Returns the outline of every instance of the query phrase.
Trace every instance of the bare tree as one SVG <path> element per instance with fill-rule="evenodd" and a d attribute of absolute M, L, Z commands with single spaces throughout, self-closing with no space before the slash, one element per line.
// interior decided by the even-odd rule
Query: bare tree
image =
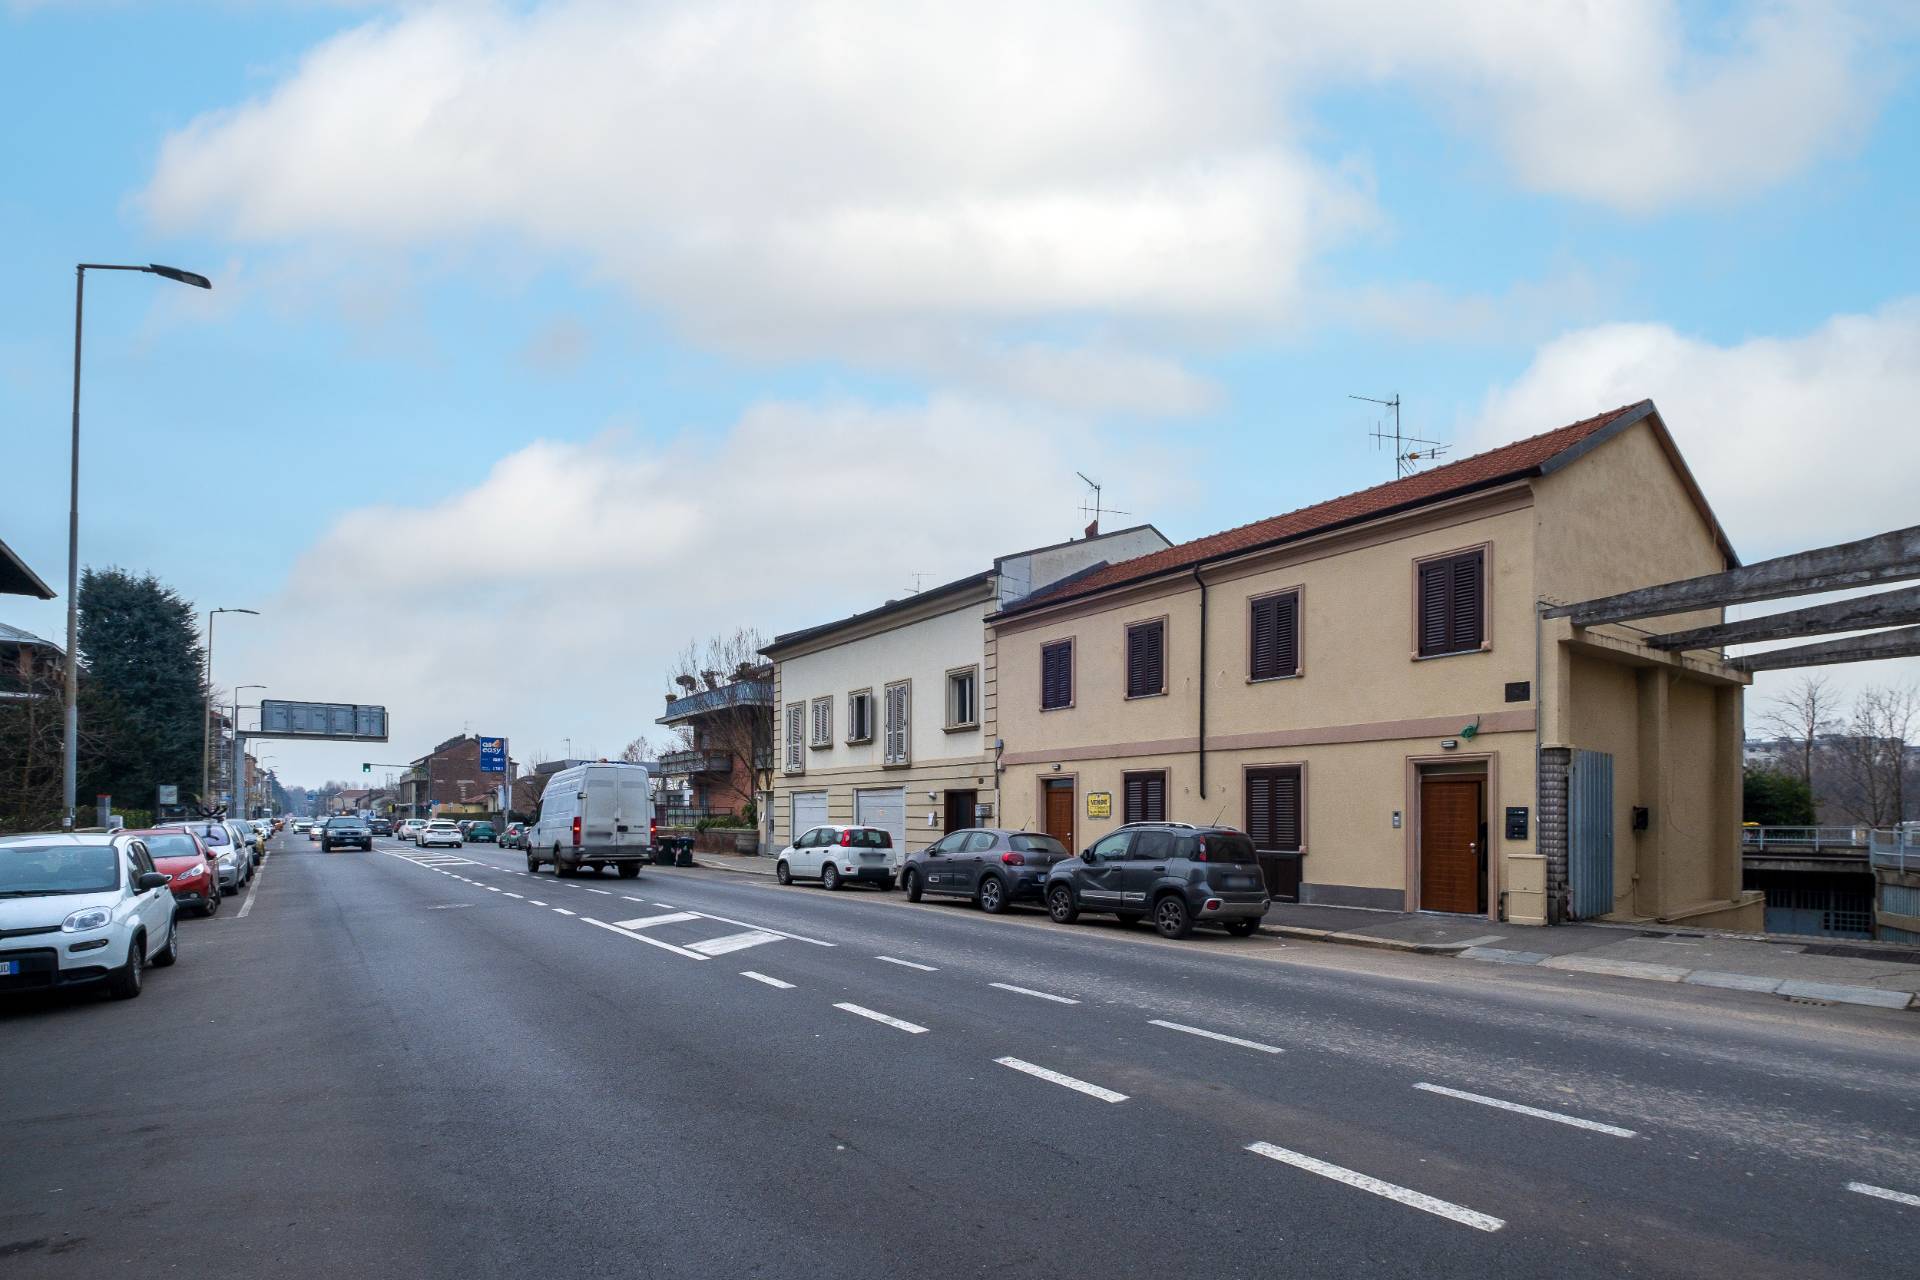
<path fill-rule="evenodd" d="M 769 663 L 758 653 L 765 641 L 755 629 L 744 628 L 687 644 L 668 671 L 669 683 L 679 690 L 668 696 L 677 701 L 690 701 L 699 713 L 675 726 L 678 748 L 723 754 L 731 760 L 727 788 L 739 798 L 742 809 L 771 786 L 772 719 Z"/>
<path fill-rule="evenodd" d="M 1769 710 L 1760 719 L 1761 726 L 1781 741 L 1791 743 L 1794 748 L 1793 770 L 1802 781 L 1813 784 L 1819 737 L 1835 728 L 1840 712 L 1839 699 L 1829 678 L 1822 673 L 1803 676 L 1772 700 Z"/>
<path fill-rule="evenodd" d="M 635 738 L 626 745 L 621 754 L 621 761 L 628 763 L 639 763 L 657 760 L 658 752 L 644 734 Z"/>
<path fill-rule="evenodd" d="M 1890 827 L 1906 819 L 1909 744 L 1920 725 L 1920 689 L 1910 686 L 1867 686 L 1857 693 L 1845 732 L 1831 738 L 1838 803 L 1855 821 L 1878 827 Z"/>

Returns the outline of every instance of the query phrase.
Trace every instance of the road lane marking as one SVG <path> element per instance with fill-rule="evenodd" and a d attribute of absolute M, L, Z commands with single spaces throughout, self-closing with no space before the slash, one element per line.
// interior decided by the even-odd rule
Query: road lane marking
<path fill-rule="evenodd" d="M 506 896 L 525 901 L 524 895 L 516 894 L 518 893 L 507 892 Z"/>
<path fill-rule="evenodd" d="M 1285 1051 L 1281 1048 L 1234 1036 L 1186 1025 L 1158 1019 L 1152 1019 L 1149 1024 L 1160 1027 L 1270 1054 L 1279 1054 Z"/>
<path fill-rule="evenodd" d="M 834 948 L 835 944 L 753 923 L 696 911 L 691 914 L 700 918 L 718 922 L 732 924 L 744 929 L 753 929 L 776 934 L 783 938 L 828 948 Z"/>
<path fill-rule="evenodd" d="M 574 916 L 576 913 L 570 911 L 564 908 L 550 908 L 557 913 L 566 916 Z"/>
<path fill-rule="evenodd" d="M 489 891 L 496 892 L 501 892 L 503 891 L 493 886 L 486 886 Z"/>
<path fill-rule="evenodd" d="M 995 1059 L 996 1063 L 1038 1078 L 1082 1093 L 1109 1103 L 1116 1103 L 1128 1100 L 1127 1095 L 1009 1056 Z"/>
<path fill-rule="evenodd" d="M 690 959 L 707 961 L 707 956 L 643 934 L 629 931 L 590 917 L 581 916 L 577 919 L 615 933 L 627 939 L 656 947 Z"/>
<path fill-rule="evenodd" d="M 699 918 L 692 912 L 675 912 L 666 914 L 646 917 L 640 917 L 616 922 L 618 928 L 630 930 L 643 930 L 651 927 L 693 920 Z"/>
<path fill-rule="evenodd" d="M 879 961 L 924 972 L 934 972 L 939 970 L 934 966 L 928 965 L 884 955 L 873 957 Z"/>
<path fill-rule="evenodd" d="M 777 935 L 765 931 L 751 930 L 746 932 L 688 944 L 688 949 L 710 956 L 717 956 L 781 940 Z"/>
<path fill-rule="evenodd" d="M 628 895 L 620 895 L 627 901 L 644 904 L 646 900 L 641 898 L 635 897 Z"/>
<path fill-rule="evenodd" d="M 911 1034 L 921 1034 L 927 1032 L 928 1028 L 899 1019 L 859 1005 L 846 1002 L 835 1003 L 835 1008 L 893 1027 Z"/>
<path fill-rule="evenodd" d="M 1847 1189 L 1852 1192 L 1912 1207 L 1920 1207 L 1920 1196 L 1910 1194 L 1856 1181 L 1847 1183 Z"/>
<path fill-rule="evenodd" d="M 1403 1187 L 1264 1142 L 1254 1142 L 1244 1150 L 1293 1166 L 1446 1219 L 1487 1232 L 1496 1232 L 1505 1226 L 1503 1220 Z"/>
<path fill-rule="evenodd" d="M 1078 1005 L 1078 1000 L 1010 984 L 997 982 L 987 984 L 991 987 L 1010 992 L 1068 1005 Z"/>
<path fill-rule="evenodd" d="M 1559 1123 L 1586 1130 L 1623 1138 L 1637 1137 L 1636 1131 L 1591 1120 L 1420 1081 L 1412 1087 L 1423 1091 Z"/>
<path fill-rule="evenodd" d="M 586 891 L 591 892 L 605 896 L 613 896 L 610 891 L 588 887 Z"/>
<path fill-rule="evenodd" d="M 546 907 L 548 905 L 546 902 L 538 900 L 528 899 L 531 905 L 542 907 Z"/>
<path fill-rule="evenodd" d="M 742 976 L 777 989 L 786 990 L 794 989 L 795 985 L 754 971 L 740 971 Z"/>
<path fill-rule="evenodd" d="M 254 873 L 252 887 L 235 918 L 242 919 L 248 915 L 253 907 L 260 886 L 267 860 L 263 858 L 261 865 Z"/>

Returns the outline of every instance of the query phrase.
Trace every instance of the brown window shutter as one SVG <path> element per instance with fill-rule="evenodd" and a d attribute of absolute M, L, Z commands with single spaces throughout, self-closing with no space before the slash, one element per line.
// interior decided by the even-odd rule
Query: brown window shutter
<path fill-rule="evenodd" d="M 1163 772 L 1149 775 L 1146 779 L 1143 800 L 1143 806 L 1146 812 L 1146 821 L 1167 821 L 1165 789 L 1166 785 L 1166 776 Z"/>
<path fill-rule="evenodd" d="M 1252 609 L 1250 675 L 1255 680 L 1295 675 L 1299 670 L 1298 593 L 1290 593 L 1254 602 Z"/>
<path fill-rule="evenodd" d="M 1164 651 L 1165 645 L 1165 625 L 1163 620 L 1135 625 L 1127 629 L 1127 697 L 1149 696 L 1161 693 L 1165 687 Z"/>
<path fill-rule="evenodd" d="M 1164 771 L 1123 774 L 1123 822 L 1162 822 L 1167 820 L 1166 803 L 1166 775 Z"/>
<path fill-rule="evenodd" d="M 1056 708 L 1068 706 L 1072 700 L 1072 650 L 1070 642 L 1059 642 L 1042 647 L 1041 704 L 1043 708 Z"/>
<path fill-rule="evenodd" d="M 1457 651 L 1477 649 L 1483 641 L 1483 554 L 1476 551 L 1455 558 L 1452 567 L 1451 596 L 1451 630 L 1452 648 Z"/>
<path fill-rule="evenodd" d="M 1419 589 L 1418 650 L 1424 656 L 1449 652 L 1450 630 L 1449 607 L 1451 600 L 1451 561 L 1435 560 L 1419 565 Z"/>
<path fill-rule="evenodd" d="M 1248 770 L 1247 816 L 1246 829 L 1257 850 L 1272 852 L 1299 850 L 1301 842 L 1301 812 L 1300 771 L 1296 766 Z"/>

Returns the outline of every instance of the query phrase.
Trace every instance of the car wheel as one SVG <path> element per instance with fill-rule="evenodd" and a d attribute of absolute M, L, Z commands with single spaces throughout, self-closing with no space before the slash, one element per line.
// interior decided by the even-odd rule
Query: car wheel
<path fill-rule="evenodd" d="M 541 864 L 538 858 L 529 851 L 527 858 L 527 868 L 528 874 L 534 874 L 538 872 Z"/>
<path fill-rule="evenodd" d="M 177 918 L 170 926 L 166 945 L 153 959 L 154 967 L 167 967 L 172 965 L 179 959 L 179 941 Z"/>
<path fill-rule="evenodd" d="M 124 966 L 114 973 L 109 982 L 109 992 L 113 999 L 128 999 L 138 997 L 143 987 L 144 973 L 144 936 L 136 936 L 129 948 L 128 958 Z"/>
<path fill-rule="evenodd" d="M 1226 922 L 1225 927 L 1229 934 L 1236 937 L 1250 937 L 1258 930 L 1258 919 L 1246 918 L 1244 919 L 1233 919 Z"/>
<path fill-rule="evenodd" d="M 838 890 L 841 886 L 841 876 L 838 868 L 830 862 L 823 865 L 821 876 L 822 886 L 829 891 Z"/>
<path fill-rule="evenodd" d="M 633 879 L 639 875 L 640 867 L 638 863 L 622 863 L 617 868 L 618 876 L 623 879 Z"/>
<path fill-rule="evenodd" d="M 1070 887 L 1060 883 L 1049 890 L 1047 896 L 1047 904 L 1050 917 L 1055 923 L 1072 924 L 1078 919 L 1079 911 Z"/>
<path fill-rule="evenodd" d="M 977 905 L 987 914 L 1002 914 L 1008 906 L 1007 892 L 1004 885 L 998 876 L 990 875 L 982 878 L 976 896 Z"/>
<path fill-rule="evenodd" d="M 459 841 L 455 841 L 453 848 L 458 849 L 463 848 L 463 842 Z"/>
<path fill-rule="evenodd" d="M 1184 938 L 1191 933 L 1192 923 L 1186 902 L 1177 894 L 1169 893 L 1161 898 L 1155 905 L 1153 914 L 1155 927 L 1161 935 L 1170 939 Z"/>
<path fill-rule="evenodd" d="M 561 860 L 560 849 L 556 846 L 553 851 L 552 860 L 556 877 L 567 878 L 571 873 Z"/>
<path fill-rule="evenodd" d="M 776 881 L 782 885 L 789 885 L 793 882 L 790 868 L 786 860 L 782 860 L 777 863 L 776 870 Z"/>
<path fill-rule="evenodd" d="M 202 916 L 209 918 L 218 914 L 222 904 L 223 896 L 216 884 L 209 894 L 207 900 L 201 908 Z"/>
<path fill-rule="evenodd" d="M 905 895 L 908 901 L 915 903 L 920 902 L 924 896 L 918 872 L 910 868 L 905 875 Z"/>
<path fill-rule="evenodd" d="M 1144 918 L 1142 913 L 1118 913 L 1116 917 L 1118 923 L 1124 927 L 1130 927 L 1136 925 Z"/>

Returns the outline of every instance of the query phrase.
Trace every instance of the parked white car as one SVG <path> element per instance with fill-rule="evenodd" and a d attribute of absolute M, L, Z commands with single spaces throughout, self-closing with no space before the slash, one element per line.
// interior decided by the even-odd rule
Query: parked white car
<path fill-rule="evenodd" d="M 396 829 L 395 835 L 403 841 L 417 841 L 419 833 L 427 824 L 427 820 L 419 818 L 410 818 L 403 821 Z"/>
<path fill-rule="evenodd" d="M 433 820 L 425 822 L 418 832 L 416 839 L 420 847 L 425 848 L 439 846 L 462 847 L 463 843 L 462 834 L 457 824 L 449 820 Z"/>
<path fill-rule="evenodd" d="M 170 966 L 178 957 L 177 911 L 167 875 L 157 870 L 141 838 L 103 833 L 0 836 L 0 992 L 44 989 L 103 981 L 116 999 L 139 996 L 147 964 Z"/>
<path fill-rule="evenodd" d="M 825 888 L 837 889 L 847 882 L 870 882 L 886 890 L 893 887 L 895 874 L 894 851 L 891 835 L 878 827 L 826 825 L 809 829 L 779 854 L 775 876 L 781 884 L 790 884 L 796 878 L 819 878 Z"/>
<path fill-rule="evenodd" d="M 248 824 L 229 820 L 223 824 L 237 844 L 242 850 L 251 866 L 257 867 L 264 858 L 264 842 Z"/>

